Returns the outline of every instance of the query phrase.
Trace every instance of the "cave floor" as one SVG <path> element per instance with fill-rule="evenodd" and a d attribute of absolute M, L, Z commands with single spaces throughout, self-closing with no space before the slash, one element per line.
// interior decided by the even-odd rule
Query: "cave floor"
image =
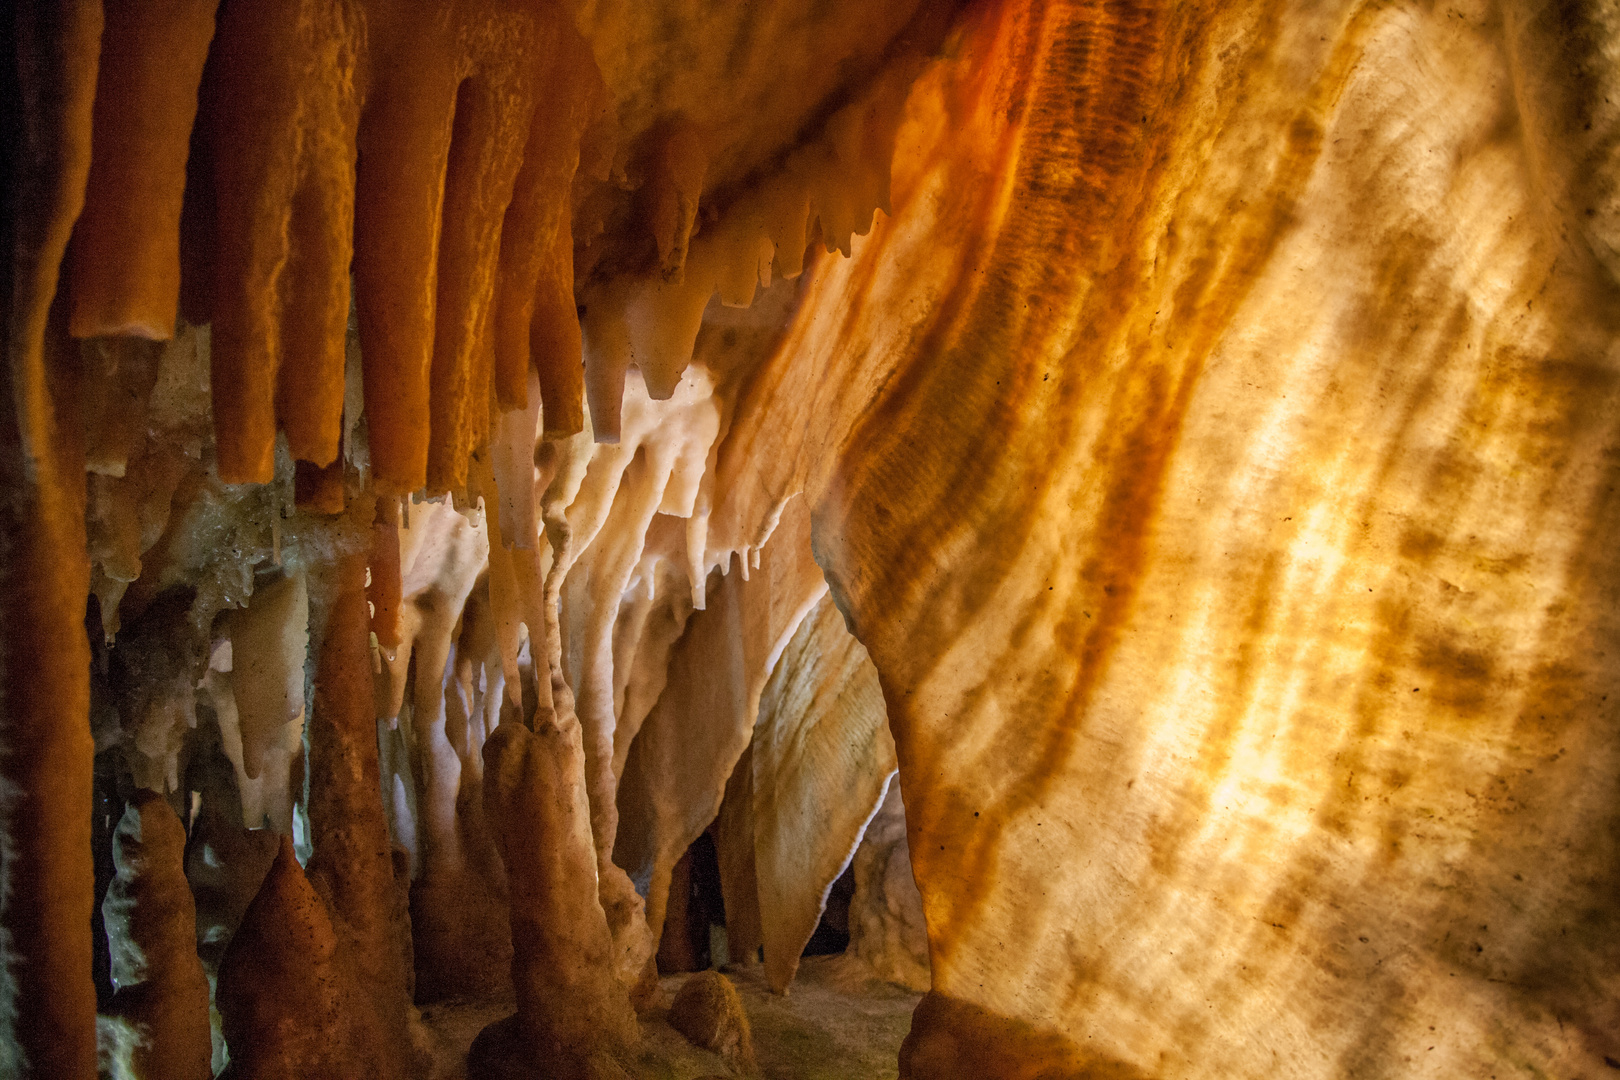
<path fill-rule="evenodd" d="M 749 1019 L 760 1076 L 770 1080 L 886 1080 L 897 1076 L 897 1054 L 921 996 L 873 977 L 862 962 L 846 956 L 805 957 L 787 996 L 770 993 L 761 964 L 730 966 L 725 972 L 738 990 Z M 624 1063 L 638 1080 L 684 1080 L 735 1075 L 717 1055 L 694 1046 L 667 1023 L 668 1005 L 688 975 L 671 975 L 660 980 L 662 1005 L 641 1018 L 642 1041 L 635 1056 Z M 466 1075 L 467 1048 L 483 1026 L 512 1012 L 511 1002 L 448 1002 L 423 1008 L 423 1021 L 433 1045 L 434 1080 L 480 1080 Z"/>

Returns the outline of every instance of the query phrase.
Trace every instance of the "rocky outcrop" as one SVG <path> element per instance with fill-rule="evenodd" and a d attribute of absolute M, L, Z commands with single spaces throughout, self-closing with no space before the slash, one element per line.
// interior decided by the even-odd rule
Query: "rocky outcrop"
<path fill-rule="evenodd" d="M 697 1046 L 714 1052 L 733 1070 L 746 1074 L 756 1070 L 750 1025 L 737 990 L 725 976 L 716 970 L 694 973 L 682 985 L 670 1006 L 669 1023 Z"/>

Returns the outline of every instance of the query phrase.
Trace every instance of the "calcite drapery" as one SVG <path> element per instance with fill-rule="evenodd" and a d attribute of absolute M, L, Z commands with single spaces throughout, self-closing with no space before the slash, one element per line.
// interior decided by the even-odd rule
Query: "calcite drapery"
<path fill-rule="evenodd" d="M 617 794 L 621 823 L 615 857 L 647 895 L 647 922 L 655 937 L 661 930 L 670 874 L 679 857 L 719 812 L 728 777 L 747 746 L 767 678 L 786 642 L 827 587 L 808 552 L 808 514 L 792 503 L 782 515 L 781 536 L 761 554 L 761 563 L 746 581 L 737 567 L 710 592 L 708 607 L 692 618 L 670 657 L 670 679 L 631 749 Z M 685 717 L 703 717 L 702 725 L 683 723 Z"/>
<path fill-rule="evenodd" d="M 964 36 L 961 79 L 915 92 L 895 176 L 895 213 L 846 264 L 830 264 L 804 305 L 845 317 L 796 327 L 797 361 L 831 383 L 858 378 L 862 357 L 894 362 L 886 396 L 854 427 L 826 436 L 842 453 L 809 495 L 818 511 L 816 541 L 839 600 L 880 671 L 897 744 L 931 941 L 934 992 L 915 1018 L 903 1075 L 1159 1074 L 1448 1075 L 1506 1069 L 1510 1060 L 1595 1075 L 1616 1052 L 1612 763 L 1610 638 L 1613 416 L 1613 277 L 1588 245 L 1579 202 L 1543 202 L 1534 139 L 1544 70 L 1524 65 L 1527 52 L 1596 56 L 1614 30 L 1591 13 L 1560 25 L 1507 9 L 1118 6 L 1083 3 L 984 10 Z M 737 411 L 776 431 L 792 423 L 743 396 Z M 1582 159 L 1611 176 L 1613 154 Z"/>
<path fill-rule="evenodd" d="M 825 596 L 803 620 L 780 656 L 760 699 L 751 748 L 753 840 L 766 973 L 773 990 L 785 991 L 825 907 L 828 890 L 848 865 L 895 769 L 895 754 L 876 672 L 860 643 L 850 636 L 835 605 Z"/>

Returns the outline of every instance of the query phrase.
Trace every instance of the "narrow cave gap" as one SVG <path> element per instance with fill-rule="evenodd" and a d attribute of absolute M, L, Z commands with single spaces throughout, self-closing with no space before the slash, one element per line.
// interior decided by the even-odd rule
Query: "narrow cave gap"
<path fill-rule="evenodd" d="M 729 955 L 717 955 L 716 945 L 724 939 L 726 918 L 717 848 L 710 831 L 705 829 L 676 863 L 672 876 L 664 930 L 657 954 L 658 973 L 662 976 L 726 966 L 730 961 Z"/>
<path fill-rule="evenodd" d="M 807 957 L 844 954 L 851 942 L 851 908 L 856 888 L 854 864 L 853 860 L 829 888 L 822 916 L 813 934 L 805 946 L 802 955 Z"/>

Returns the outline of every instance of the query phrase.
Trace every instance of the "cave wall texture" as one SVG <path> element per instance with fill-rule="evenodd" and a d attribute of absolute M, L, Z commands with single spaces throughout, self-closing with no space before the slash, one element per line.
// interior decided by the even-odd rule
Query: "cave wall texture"
<path fill-rule="evenodd" d="M 1620 372 L 1620 13 L 1591 1 L 1001 0 L 736 5 L 524 0 L 21 0 L 2 20 L 5 358 L 0 394 L 0 1076 L 88 1080 L 110 1053 L 122 1075 L 204 1075 L 203 1050 L 234 1076 L 425 1076 L 416 1002 L 514 989 L 518 1010 L 472 1046 L 487 1075 L 623 1075 L 656 988 L 654 959 L 676 862 L 706 828 L 715 839 L 733 936 L 786 988 L 835 877 L 908 852 L 928 933 L 927 989 L 899 1058 L 902 1077 L 1602 1077 L 1620 1062 Z M 904 918 L 851 945 L 895 981 L 920 981 L 902 945 Z M 113 934 L 114 1003 L 97 1002 L 98 906 Z M 854 853 L 884 800 L 880 849 Z M 194 933 L 213 1006 L 182 943 Z"/>

